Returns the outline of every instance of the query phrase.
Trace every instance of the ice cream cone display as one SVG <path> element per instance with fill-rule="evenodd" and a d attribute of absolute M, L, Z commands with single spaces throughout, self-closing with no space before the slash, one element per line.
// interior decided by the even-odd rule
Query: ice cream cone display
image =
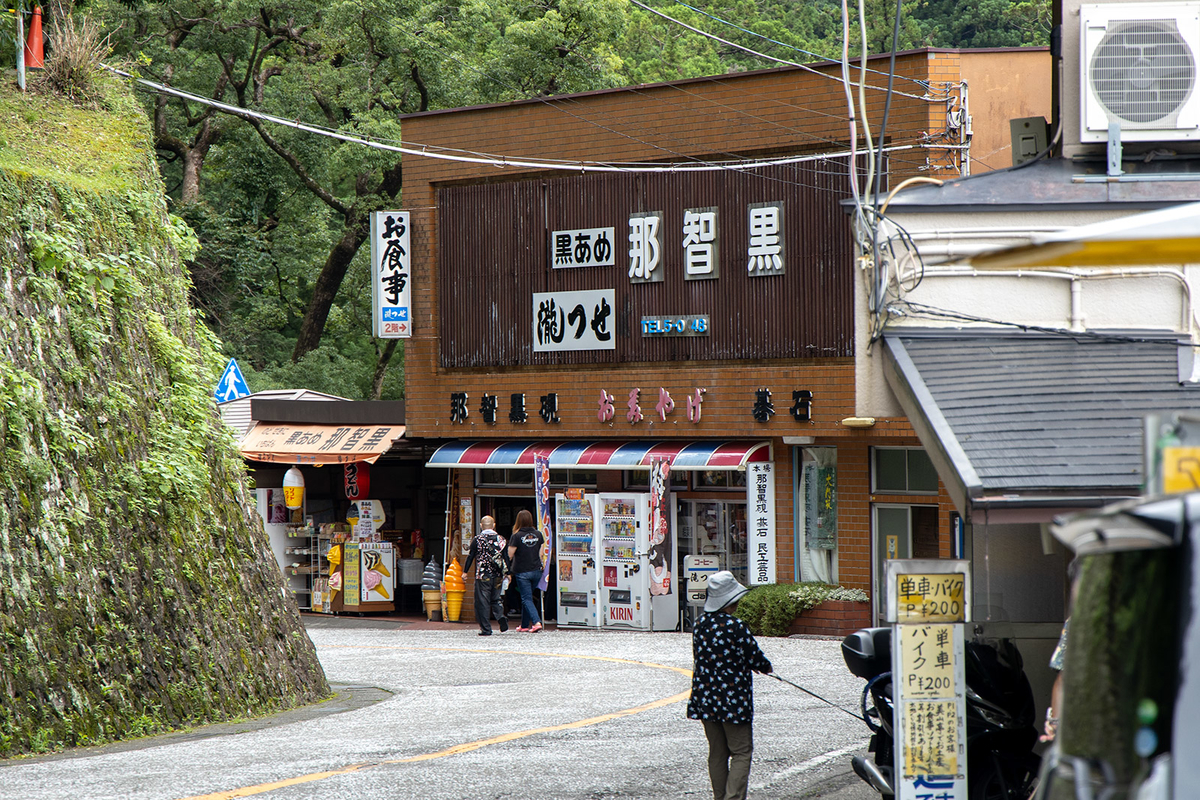
<path fill-rule="evenodd" d="M 440 569 L 436 561 L 431 559 L 424 569 L 422 580 L 422 594 L 427 617 L 431 622 L 436 616 L 440 621 L 441 615 L 441 594 L 439 577 Z"/>
<path fill-rule="evenodd" d="M 455 558 L 448 567 L 445 577 L 444 586 L 446 594 L 446 615 L 448 621 L 456 622 L 460 619 L 462 603 L 465 586 L 463 579 L 461 566 Z"/>

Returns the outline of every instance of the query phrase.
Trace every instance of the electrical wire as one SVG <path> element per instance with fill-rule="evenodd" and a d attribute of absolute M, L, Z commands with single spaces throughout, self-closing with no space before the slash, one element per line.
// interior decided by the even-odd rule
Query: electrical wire
<path fill-rule="evenodd" d="M 716 16 L 707 11 L 687 4 L 678 0 L 672 0 L 675 4 L 693 11 L 720 23 L 779 46 L 832 63 L 836 62 L 836 59 L 803 49 L 769 37 L 741 26 L 735 23 Z M 920 86 L 928 91 L 932 91 L 931 82 L 903 76 L 907 80 Z M 887 73 L 869 68 L 867 71 L 879 75 L 888 75 L 889 81 L 894 75 L 894 51 L 893 54 L 893 73 Z M 893 52 L 895 48 L 893 44 Z"/>
<path fill-rule="evenodd" d="M 115 74 L 132 80 L 148 89 L 219 109 L 237 117 L 259 119 L 299 130 L 372 148 L 414 156 L 495 166 L 583 172 L 671 173 L 688 172 L 745 171 L 762 168 L 846 158 L 847 152 L 812 154 L 757 160 L 743 159 L 733 162 L 698 161 L 685 163 L 645 162 L 605 162 L 585 160 L 545 159 L 526 157 L 512 157 L 413 143 L 406 145 L 393 145 L 380 140 L 345 133 L 235 106 L 140 78 L 107 65 L 101 65 Z M 918 149 L 919 145 L 903 145 L 893 149 L 898 150 Z"/>
<path fill-rule="evenodd" d="M 1128 336 L 1087 331 L 1080 331 L 1012 322 L 963 313 L 909 301 L 899 301 L 902 307 L 896 310 L 900 316 L 923 316 L 935 319 L 946 319 L 966 322 L 983 323 L 1012 328 L 1023 331 L 1058 336 L 1079 341 L 1084 340 L 1099 343 L 1134 343 L 1167 346 L 1178 349 L 1196 349 L 1200 346 L 1189 341 L 1182 341 L 1175 339 Z M 909 309 L 917 313 L 910 314 Z"/>
<path fill-rule="evenodd" d="M 690 25 L 667 14 L 651 7 L 637 0 L 627 0 L 632 4 L 702 36 L 761 58 L 778 63 L 799 68 L 823 77 L 837 79 L 808 65 L 765 54 Z M 918 95 L 902 92 L 896 93 L 910 98 L 927 102 L 941 102 L 943 98 L 935 98 L 929 95 Z M 873 90 L 883 91 L 883 87 L 872 86 Z"/>

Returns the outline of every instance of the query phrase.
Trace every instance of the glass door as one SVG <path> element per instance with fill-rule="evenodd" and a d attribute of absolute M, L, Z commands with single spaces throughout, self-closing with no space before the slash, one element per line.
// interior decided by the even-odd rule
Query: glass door
<path fill-rule="evenodd" d="M 875 592 L 873 594 L 877 619 L 885 615 L 886 593 L 886 561 L 909 558 L 911 554 L 911 530 L 910 507 L 906 505 L 874 505 Z"/>
<path fill-rule="evenodd" d="M 747 573 L 746 545 L 747 541 L 747 522 L 746 503 L 742 501 L 716 501 L 698 500 L 692 502 L 694 509 L 694 521 L 690 527 L 694 534 L 694 553 L 716 555 L 719 559 L 720 569 L 730 571 L 742 584 L 746 583 Z"/>

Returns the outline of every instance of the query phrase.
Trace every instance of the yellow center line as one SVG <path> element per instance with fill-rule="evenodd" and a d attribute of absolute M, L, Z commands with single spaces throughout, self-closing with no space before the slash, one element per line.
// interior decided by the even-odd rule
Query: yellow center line
<path fill-rule="evenodd" d="M 457 745 L 438 751 L 405 758 L 355 764 L 344 767 L 226 791 L 188 797 L 181 800 L 229 800 L 263 794 L 280 789 L 312 782 L 386 765 L 422 762 L 473 751 L 487 746 L 509 742 L 541 734 L 583 728 L 663 707 L 687 700 L 690 690 L 637 706 L 568 723 L 513 732 Z M 519 655 L 558 658 L 570 658 L 642 666 L 678 672 L 690 678 L 692 670 L 652 662 L 612 657 L 539 652 L 509 651 L 469 648 L 394 646 L 364 646 L 336 645 L 321 649 L 397 650 Z"/>

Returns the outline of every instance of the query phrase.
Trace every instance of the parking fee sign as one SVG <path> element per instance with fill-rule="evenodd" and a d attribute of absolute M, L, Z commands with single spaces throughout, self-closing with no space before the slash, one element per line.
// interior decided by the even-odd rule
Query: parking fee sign
<path fill-rule="evenodd" d="M 967 794 L 964 640 L 965 622 L 969 621 L 970 574 L 967 561 L 956 560 L 899 559 L 887 561 L 887 616 L 893 623 L 893 684 L 896 740 L 894 773 L 897 800 L 966 800 Z"/>
<path fill-rule="evenodd" d="M 719 569 L 718 557 L 709 555 L 685 555 L 684 560 L 684 569 L 687 580 L 687 601 L 689 606 L 703 606 L 706 599 L 709 578 Z"/>

